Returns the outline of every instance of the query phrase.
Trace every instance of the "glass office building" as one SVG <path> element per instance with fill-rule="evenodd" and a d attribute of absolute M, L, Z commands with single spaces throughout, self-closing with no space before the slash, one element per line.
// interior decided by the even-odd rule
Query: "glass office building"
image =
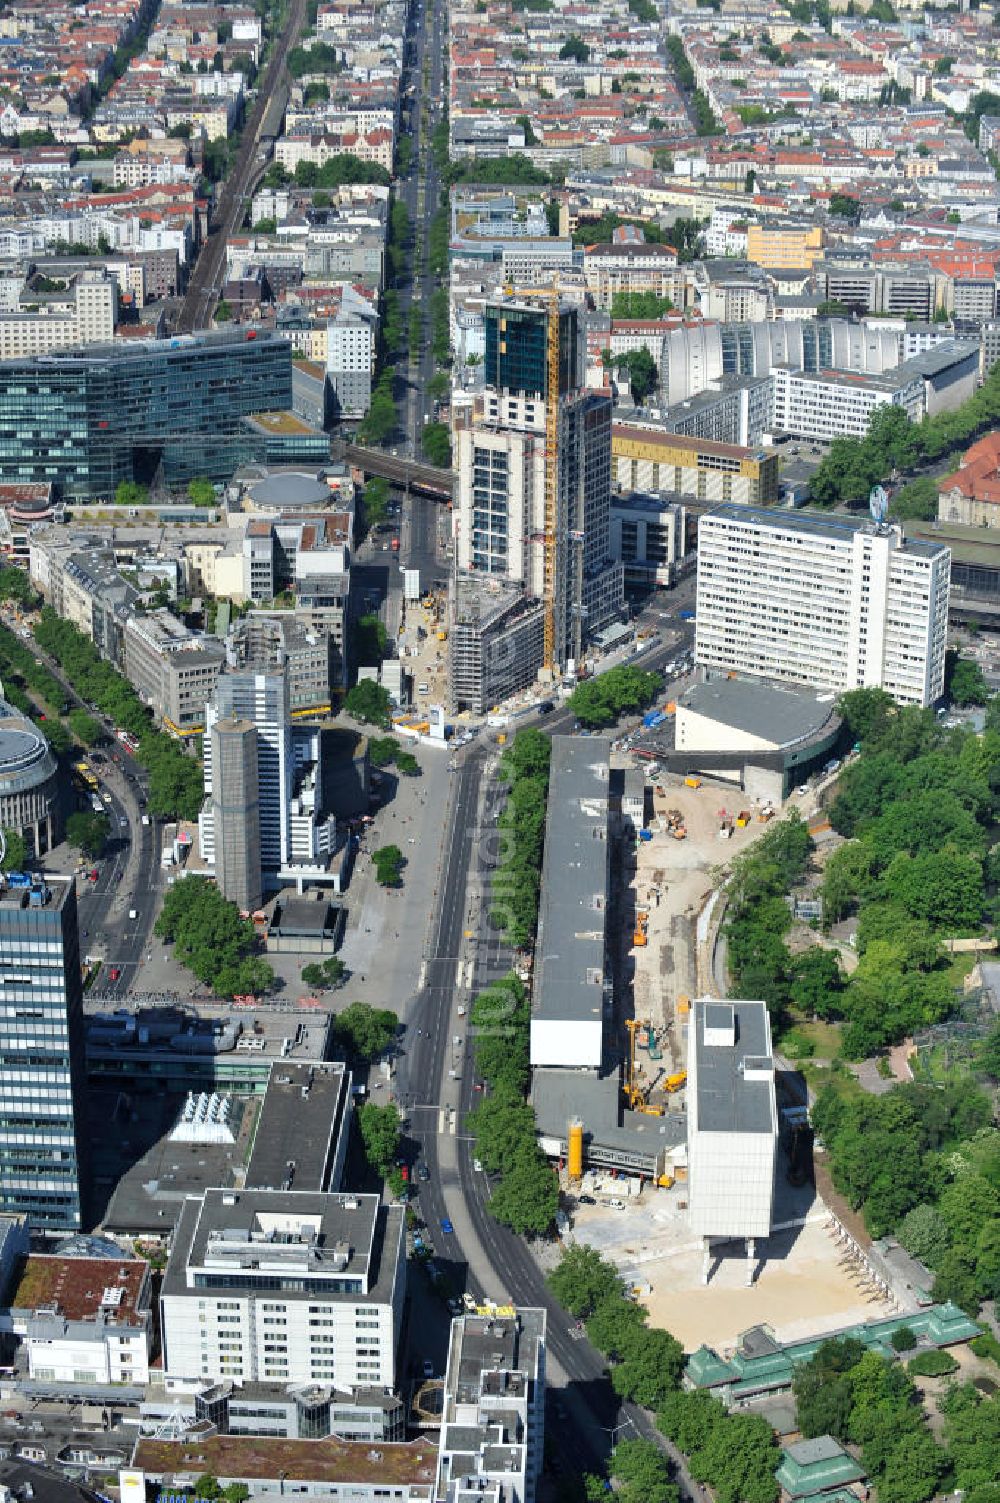
<path fill-rule="evenodd" d="M 503 302 L 486 308 L 484 316 L 485 332 L 484 376 L 486 386 L 523 395 L 544 397 L 547 389 L 548 306 L 544 304 L 534 307 Z M 577 307 L 563 305 L 559 312 L 559 392 L 562 396 L 583 386 L 583 338 Z"/>
<path fill-rule="evenodd" d="M 64 500 L 110 499 L 121 481 L 150 482 L 159 475 L 168 484 L 182 484 L 196 476 L 225 481 L 240 464 L 258 457 L 260 442 L 242 422 L 248 415 L 290 408 L 292 399 L 291 345 L 269 331 L 244 329 L 164 340 L 97 346 L 0 363 L 0 480 L 7 482 L 52 482 Z"/>
<path fill-rule="evenodd" d="M 84 1171 L 80 1149 L 85 1140 L 85 1069 L 81 974 L 75 884 L 71 878 L 34 879 L 33 886 L 19 886 L 16 873 L 0 887 L 0 1214 L 25 1213 L 33 1229 L 43 1232 L 81 1229 Z"/>

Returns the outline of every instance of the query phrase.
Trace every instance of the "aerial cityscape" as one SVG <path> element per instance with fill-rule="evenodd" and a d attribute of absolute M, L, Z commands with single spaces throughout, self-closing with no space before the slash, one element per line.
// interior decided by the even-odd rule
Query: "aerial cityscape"
<path fill-rule="evenodd" d="M 0 0 L 0 1503 L 599 1503 L 1000 1503 L 1000 12 L 974 0 L 196 0 Z"/>

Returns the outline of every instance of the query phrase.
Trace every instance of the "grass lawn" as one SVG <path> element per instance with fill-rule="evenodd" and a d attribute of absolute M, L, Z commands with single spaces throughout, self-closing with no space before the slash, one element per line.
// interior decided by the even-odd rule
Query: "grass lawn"
<path fill-rule="evenodd" d="M 944 957 L 948 965 L 948 978 L 951 985 L 956 988 L 961 988 L 965 979 L 970 973 L 981 957 L 975 953 L 962 952 L 949 955 L 944 951 Z M 984 958 L 993 958 L 989 956 Z"/>

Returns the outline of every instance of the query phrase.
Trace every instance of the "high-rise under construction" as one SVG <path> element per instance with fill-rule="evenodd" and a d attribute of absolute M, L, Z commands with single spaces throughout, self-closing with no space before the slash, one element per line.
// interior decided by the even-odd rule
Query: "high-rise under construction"
<path fill-rule="evenodd" d="M 499 642 L 477 656 L 487 673 L 492 659 L 502 668 L 494 699 L 530 684 L 542 666 L 560 674 L 579 657 L 590 635 L 618 615 L 623 605 L 622 566 L 612 561 L 610 545 L 611 403 L 607 395 L 585 389 L 585 337 L 582 309 L 556 295 L 518 293 L 488 303 L 485 312 L 484 388 L 466 422 L 455 427 L 457 502 L 455 512 L 456 601 L 468 602 L 472 581 L 480 582 L 484 594 L 502 584 L 515 586 L 540 605 L 543 618 L 540 661 L 522 661 L 525 644 L 538 642 L 538 634 L 520 633 L 515 661 L 509 644 Z M 456 610 L 452 620 L 453 701 L 467 699 L 461 680 L 464 635 L 475 634 L 476 621 Z M 493 619 L 487 608 L 478 617 Z M 482 685 L 489 700 L 492 686 Z"/>

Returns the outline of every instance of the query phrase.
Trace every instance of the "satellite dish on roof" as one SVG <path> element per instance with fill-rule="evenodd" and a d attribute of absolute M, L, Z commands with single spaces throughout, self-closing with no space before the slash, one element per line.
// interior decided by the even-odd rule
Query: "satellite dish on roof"
<path fill-rule="evenodd" d="M 881 526 L 885 523 L 887 517 L 889 498 L 888 493 L 882 485 L 876 485 L 871 488 L 869 498 L 869 510 L 872 518 L 876 525 Z"/>

